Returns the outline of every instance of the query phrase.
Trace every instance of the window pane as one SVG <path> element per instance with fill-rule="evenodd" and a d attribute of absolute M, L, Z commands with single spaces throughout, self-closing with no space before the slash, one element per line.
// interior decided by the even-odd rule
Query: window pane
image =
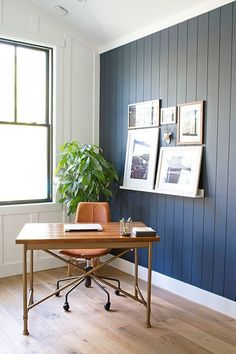
<path fill-rule="evenodd" d="M 48 159 L 47 154 L 47 127 L 40 127 L 8 125 L 0 125 L 0 159 L 1 163 L 0 186 L 0 202 L 7 201 L 32 200 L 39 199 L 46 199 L 48 187 L 47 164 Z"/>
<path fill-rule="evenodd" d="M 14 63 L 14 47 L 6 44 L 0 43 L 0 99 L 1 97 L 0 104 L 0 121 L 14 121 Z"/>
<path fill-rule="evenodd" d="M 18 47 L 17 50 L 17 122 L 27 122 L 46 123 L 46 53 L 43 51 L 26 48 Z"/>

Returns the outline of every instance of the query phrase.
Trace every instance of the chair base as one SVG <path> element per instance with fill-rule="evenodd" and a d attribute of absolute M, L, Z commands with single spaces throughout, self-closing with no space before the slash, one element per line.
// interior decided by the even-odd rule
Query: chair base
<path fill-rule="evenodd" d="M 92 273 L 90 275 L 86 275 L 67 292 L 65 296 L 65 301 L 63 307 L 64 311 L 69 311 L 70 307 L 69 305 L 68 298 L 69 294 L 75 289 L 83 282 L 85 282 L 85 287 L 90 287 L 91 285 L 92 279 L 96 285 L 107 294 L 107 301 L 105 305 L 104 306 L 105 311 L 109 311 L 111 304 L 110 299 L 110 295 L 104 286 L 103 286 L 99 283 L 99 279 L 103 279 L 117 282 L 118 286 L 118 289 L 114 291 L 116 295 L 119 295 L 120 283 L 121 282 L 117 279 L 106 277 L 99 276 Z M 73 277 L 69 277 L 57 280 L 57 288 L 55 289 L 59 289 L 59 284 L 64 281 L 76 279 L 79 276 L 75 276 Z M 91 266 L 87 266 L 85 269 L 87 272 L 93 269 Z M 58 292 L 54 295 L 59 296 L 60 292 Z"/>

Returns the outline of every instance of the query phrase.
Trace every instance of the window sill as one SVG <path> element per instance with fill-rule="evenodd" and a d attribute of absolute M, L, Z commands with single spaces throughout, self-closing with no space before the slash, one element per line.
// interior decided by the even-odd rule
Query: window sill
<path fill-rule="evenodd" d="M 54 202 L 44 202 L 46 203 L 28 204 L 6 205 L 4 205 L 0 206 L 0 215 L 18 214 L 27 213 L 47 212 L 54 211 L 59 211 L 63 208 L 61 204 Z"/>

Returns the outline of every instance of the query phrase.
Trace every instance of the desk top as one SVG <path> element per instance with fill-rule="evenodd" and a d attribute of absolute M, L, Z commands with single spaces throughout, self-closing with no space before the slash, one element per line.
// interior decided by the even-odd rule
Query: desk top
<path fill-rule="evenodd" d="M 63 244 L 67 243 L 67 245 L 75 243 L 82 243 L 86 242 L 86 244 L 93 243 L 105 243 L 109 242 L 110 244 L 114 243 L 123 243 L 121 244 L 127 243 L 127 247 L 129 247 L 129 243 L 133 243 L 135 242 L 142 243 L 153 242 L 160 242 L 160 236 L 151 236 L 139 237 L 131 236 L 127 237 L 119 235 L 119 222 L 110 222 L 102 225 L 104 231 L 82 231 L 64 232 L 64 224 L 60 223 L 29 223 L 25 224 L 21 231 L 16 239 L 16 244 L 43 244 L 48 242 L 58 244 Z M 135 227 L 144 227 L 145 225 L 140 222 L 136 222 L 132 224 Z"/>

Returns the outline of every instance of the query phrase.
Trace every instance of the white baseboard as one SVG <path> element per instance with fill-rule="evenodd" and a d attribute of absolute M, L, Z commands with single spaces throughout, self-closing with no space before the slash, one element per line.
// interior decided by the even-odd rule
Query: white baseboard
<path fill-rule="evenodd" d="M 34 271 L 38 271 L 60 267 L 61 267 L 66 264 L 52 257 L 45 257 L 47 258 L 35 259 L 34 262 Z M 17 275 L 22 274 L 22 265 L 21 261 L 16 263 L 6 264 L 1 266 L 0 269 L 0 278 Z M 29 261 L 27 265 L 27 266 L 29 270 Z"/>
<path fill-rule="evenodd" d="M 154 271 L 152 273 L 152 284 L 167 290 L 185 298 L 189 300 L 197 303 L 229 316 L 236 319 L 236 302 L 233 301 L 199 288 Z M 118 258 L 112 262 L 112 266 L 125 272 L 129 274 L 134 275 L 134 264 L 126 260 Z M 140 279 L 147 281 L 148 272 L 146 267 L 139 266 L 138 271 L 138 275 Z M 103 257 L 104 260 L 111 258 L 111 255 L 106 255 L 108 256 Z"/>

